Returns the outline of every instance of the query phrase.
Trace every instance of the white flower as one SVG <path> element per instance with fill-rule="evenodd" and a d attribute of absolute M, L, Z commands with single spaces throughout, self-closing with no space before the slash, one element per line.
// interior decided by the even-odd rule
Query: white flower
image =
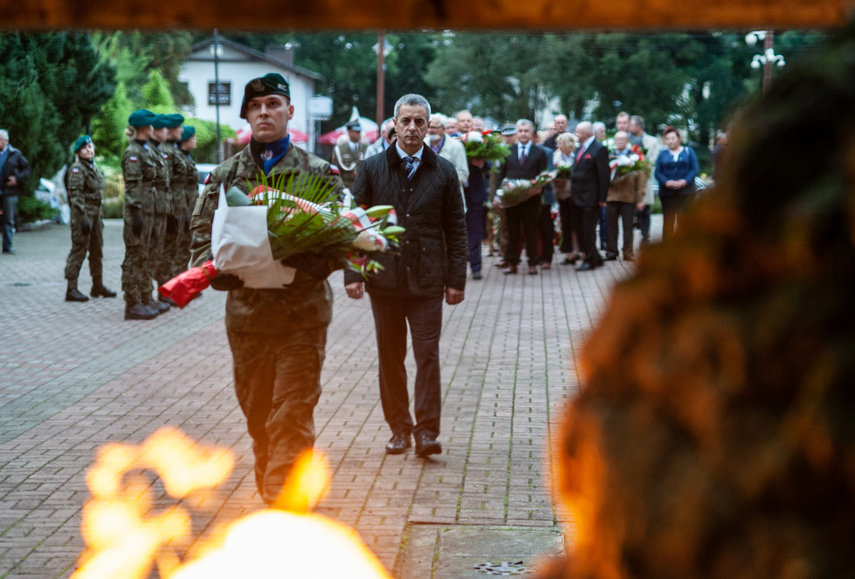
<path fill-rule="evenodd" d="M 387 240 L 375 230 L 371 229 L 367 229 L 360 232 L 357 237 L 352 243 L 353 247 L 362 251 L 370 252 L 379 251 L 383 251 L 387 248 L 388 244 Z"/>
<path fill-rule="evenodd" d="M 483 138 L 482 134 L 476 131 L 472 131 L 467 134 L 467 140 L 473 142 L 483 142 Z"/>

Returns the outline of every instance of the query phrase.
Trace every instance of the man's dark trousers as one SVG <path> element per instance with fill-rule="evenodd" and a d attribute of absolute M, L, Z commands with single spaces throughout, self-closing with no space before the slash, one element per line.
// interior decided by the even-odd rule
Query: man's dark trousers
<path fill-rule="evenodd" d="M 18 201 L 18 195 L 2 195 L 2 207 L 3 213 L 2 217 L 3 235 L 3 250 L 8 251 L 12 250 L 12 242 L 13 234 L 16 223 L 16 209 Z"/>
<path fill-rule="evenodd" d="M 467 232 L 468 246 L 468 258 L 472 273 L 481 271 L 482 266 L 481 247 L 482 241 L 484 234 L 484 207 L 482 203 L 468 203 L 465 216 Z"/>
<path fill-rule="evenodd" d="M 439 345 L 442 323 L 442 311 L 443 295 L 424 297 L 405 296 L 397 297 L 378 297 L 369 294 L 374 316 L 379 356 L 379 383 L 384 417 L 393 432 L 408 435 L 412 433 L 417 439 L 424 434 L 435 440 L 440 430 L 441 400 Z M 418 370 L 414 382 L 416 427 L 409 411 L 409 400 L 405 362 L 408 323 L 412 337 L 413 351 Z"/>
<path fill-rule="evenodd" d="M 526 252 L 529 266 L 536 266 L 540 263 L 538 246 L 539 230 L 539 224 L 542 208 L 542 195 L 535 195 L 522 203 L 506 209 L 509 237 L 506 255 L 506 261 L 511 265 L 517 265 L 520 260 L 521 251 L 519 246 L 520 242 L 521 226 L 524 232 Z"/>
<path fill-rule="evenodd" d="M 577 234 L 579 241 L 580 249 L 585 255 L 585 261 L 596 267 L 600 264 L 601 258 L 596 246 L 597 231 L 600 215 L 600 209 L 599 205 L 586 205 L 584 206 L 577 206 Z"/>

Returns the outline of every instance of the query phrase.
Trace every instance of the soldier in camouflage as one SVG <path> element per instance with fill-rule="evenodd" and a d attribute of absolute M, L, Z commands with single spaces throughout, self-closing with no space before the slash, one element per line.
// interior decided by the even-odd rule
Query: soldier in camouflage
<path fill-rule="evenodd" d="M 312 448 L 315 438 L 313 411 L 321 392 L 320 375 L 325 353 L 326 335 L 332 312 L 332 293 L 326 278 L 335 266 L 316 255 L 302 253 L 283 262 L 297 270 L 294 281 L 281 289 L 252 289 L 243 287 L 243 282 L 234 275 L 220 274 L 211 281 L 214 289 L 229 291 L 226 307 L 226 329 L 233 356 L 236 394 L 247 420 L 255 457 L 255 475 L 260 496 L 268 504 L 275 502 L 293 463 L 301 451 Z M 326 162 L 289 144 L 287 124 L 293 114 L 288 83 L 280 74 L 270 73 L 246 84 L 240 115 L 250 123 L 252 134 L 250 145 L 215 169 L 196 205 L 192 219 L 192 266 L 199 266 L 212 258 L 211 245 L 212 219 L 218 204 L 221 185 L 228 189 L 236 187 L 247 193 L 260 177 L 308 173 L 326 178 L 341 192 L 343 183 Z"/>
<path fill-rule="evenodd" d="M 182 218 L 178 244 L 178 249 L 176 265 L 176 275 L 186 270 L 190 261 L 190 244 L 191 240 L 190 223 L 190 217 L 199 197 L 198 182 L 198 174 L 194 160 L 191 154 L 196 147 L 197 143 L 195 127 L 191 126 L 184 126 L 182 132 L 179 143 L 179 148 L 185 166 L 185 170 L 182 189 L 185 199 L 184 209 L 185 213 Z"/>
<path fill-rule="evenodd" d="M 156 176 L 154 181 L 155 197 L 153 224 L 151 241 L 146 259 L 146 269 L 150 279 L 154 281 L 156 287 L 170 280 L 171 276 L 164 276 L 162 264 L 164 260 L 166 238 L 169 231 L 174 229 L 176 225 L 172 216 L 172 195 L 170 187 L 170 178 L 168 158 L 164 151 L 166 138 L 167 115 L 160 114 L 154 121 L 152 135 L 149 141 L 149 151 L 157 169 Z M 146 306 L 161 313 L 170 310 L 169 304 L 154 299 L 151 291 L 143 291 L 141 297 Z"/>
<path fill-rule="evenodd" d="M 127 133 L 129 144 L 123 156 L 122 167 L 124 182 L 124 204 L 123 209 L 125 257 L 122 266 L 122 288 L 126 304 L 124 316 L 126 320 L 147 320 L 156 317 L 159 312 L 147 307 L 144 303 L 143 296 L 146 291 L 150 297 L 152 289 L 146 266 L 146 257 L 150 246 L 154 212 L 155 193 L 153 184 L 157 174 L 157 168 L 149 150 L 150 146 L 148 141 L 156 115 L 150 111 L 144 109 L 133 112 L 129 117 Z"/>
<path fill-rule="evenodd" d="M 169 169 L 169 178 L 171 205 L 171 212 L 167 218 L 167 225 L 162 257 L 159 262 L 156 276 L 159 286 L 168 281 L 187 267 L 179 268 L 179 245 L 181 230 L 185 215 L 189 212 L 186 206 L 187 200 L 184 190 L 187 167 L 184 160 L 184 156 L 178 148 L 178 142 L 181 137 L 183 130 L 181 126 L 184 120 L 183 116 L 179 114 L 165 115 L 166 135 L 166 141 L 160 145 Z M 158 300 L 172 306 L 176 303 L 170 298 L 159 295 Z"/>
<path fill-rule="evenodd" d="M 65 301 L 84 302 L 90 299 L 79 291 L 77 286 L 79 273 L 88 251 L 89 257 L 89 267 L 92 280 L 91 297 L 116 297 L 116 293 L 103 285 L 102 270 L 103 222 L 101 218 L 101 205 L 105 182 L 104 174 L 94 165 L 95 148 L 89 135 L 83 135 L 76 140 L 73 147 L 74 159 L 65 174 L 64 180 L 71 209 L 71 234 L 72 246 L 67 261 L 65 275 L 68 283 Z"/>

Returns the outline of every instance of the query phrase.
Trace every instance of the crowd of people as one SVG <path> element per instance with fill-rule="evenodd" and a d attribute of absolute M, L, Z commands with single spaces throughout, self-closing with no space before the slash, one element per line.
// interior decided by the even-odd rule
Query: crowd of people
<path fill-rule="evenodd" d="M 657 183 L 664 216 L 663 238 L 673 234 L 678 216 L 692 200 L 699 169 L 697 157 L 690 147 L 683 145 L 678 129 L 668 126 L 659 138 L 646 132 L 645 118 L 622 111 L 615 119 L 616 133 L 608 138 L 604 122 L 578 122 L 573 133 L 568 131 L 568 117 L 558 114 L 545 131 L 536 131 L 534 122 L 524 119 L 493 131 L 500 132 L 511 151 L 505 159 L 491 163 L 479 158 L 468 157 L 462 144 L 484 132 L 484 120 L 464 110 L 450 116 L 432 113 L 426 143 L 435 153 L 451 162 L 458 174 L 465 203 L 470 271 L 472 280 L 482 279 L 481 244 L 488 246 L 488 254 L 503 257 L 495 265 L 510 275 L 517 273 L 524 246 L 529 275 L 552 267 L 555 243 L 563 255 L 560 265 L 577 265 L 577 271 L 589 271 L 619 257 L 631 262 L 635 256 L 634 230 L 641 230 L 641 248 L 650 243 L 650 215 Z M 346 186 L 351 186 L 363 161 L 390 148 L 395 141 L 394 118 L 380 125 L 380 135 L 372 145 L 364 141 L 359 121 L 350 121 L 330 160 L 339 167 Z M 568 167 L 570 176 L 558 176 L 547 185 L 533 190 L 530 198 L 521 204 L 503 208 L 496 195 L 506 180 L 530 179 L 559 166 Z M 618 232 L 623 232 L 620 248 Z"/>

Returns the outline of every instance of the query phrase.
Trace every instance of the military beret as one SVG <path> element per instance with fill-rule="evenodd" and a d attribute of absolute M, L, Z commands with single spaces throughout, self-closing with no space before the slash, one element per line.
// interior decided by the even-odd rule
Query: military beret
<path fill-rule="evenodd" d="M 152 123 L 153 128 L 158 129 L 165 128 L 168 126 L 167 115 L 161 114 L 157 114 L 155 119 Z"/>
<path fill-rule="evenodd" d="M 176 113 L 163 115 L 166 128 L 175 128 L 180 126 L 184 121 L 183 115 Z"/>
<path fill-rule="evenodd" d="M 182 142 L 186 141 L 195 136 L 196 130 L 194 126 L 189 125 L 183 127 L 183 131 L 180 140 Z"/>
<path fill-rule="evenodd" d="M 362 128 L 359 120 L 358 119 L 354 119 L 346 124 L 346 126 L 347 130 L 352 131 L 356 131 L 361 132 Z"/>
<path fill-rule="evenodd" d="M 92 138 L 88 135 L 84 135 L 77 138 L 73 146 L 73 153 L 76 153 L 79 149 L 87 144 L 92 143 Z"/>
<path fill-rule="evenodd" d="M 141 109 L 131 113 L 128 119 L 128 125 L 136 127 L 142 127 L 152 125 L 157 117 L 156 114 L 146 109 Z"/>
<path fill-rule="evenodd" d="M 290 101 L 290 90 L 288 81 L 280 74 L 276 73 L 269 73 L 261 77 L 256 78 L 247 83 L 245 90 L 240 112 L 240 118 L 246 118 L 247 105 L 252 98 L 274 94 L 278 94 L 287 97 Z"/>

